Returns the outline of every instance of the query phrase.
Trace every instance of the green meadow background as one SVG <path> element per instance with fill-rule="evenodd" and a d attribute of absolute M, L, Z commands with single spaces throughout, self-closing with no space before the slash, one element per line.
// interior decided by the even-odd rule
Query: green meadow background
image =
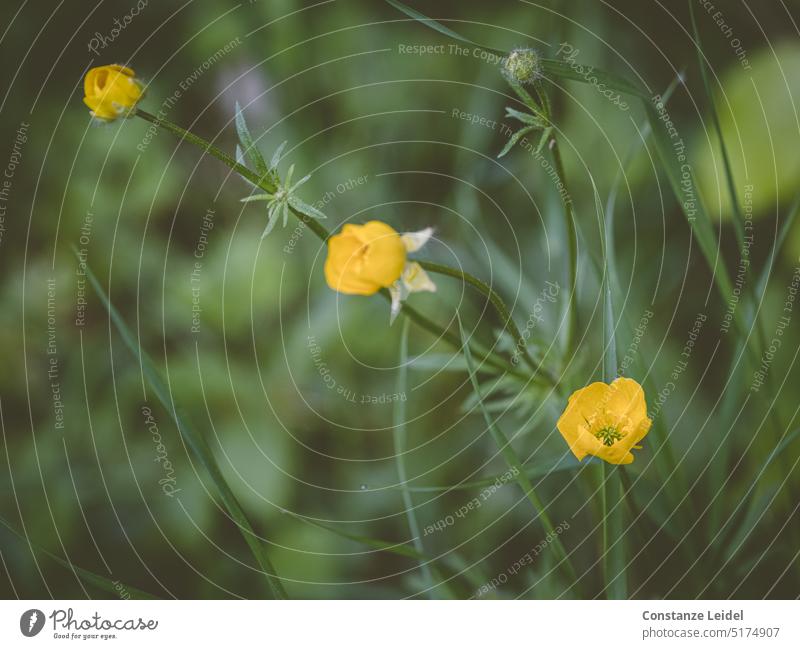
<path fill-rule="evenodd" d="M 576 61 L 633 79 L 657 94 L 674 85 L 667 109 L 682 138 L 714 236 L 714 265 L 726 267 L 736 293 L 724 298 L 660 164 L 641 102 L 628 96 L 625 110 L 576 80 L 546 79 L 578 226 L 578 334 L 575 349 L 565 349 L 568 241 L 558 192 L 542 163 L 522 146 L 497 160 L 514 124 L 504 107 L 520 105 L 493 62 L 381 2 L 350 0 L 323 2 L 123 2 L 3 3 L 3 57 L 0 222 L 0 424 L 0 593 L 7 598 L 160 597 L 201 598 L 266 597 L 268 587 L 217 486 L 223 480 L 258 534 L 290 598 L 498 597 L 793 598 L 800 595 L 797 426 L 800 230 L 787 225 L 800 184 L 800 6 L 795 2 L 725 3 L 723 19 L 695 4 L 714 104 L 704 86 L 686 3 L 640 2 L 418 2 L 413 6 L 481 44 L 502 50 L 529 45 L 551 59 L 566 42 Z M 324 245 L 295 221 L 260 240 L 267 216 L 262 203 L 241 204 L 251 188 L 219 162 L 138 118 L 95 128 L 82 101 L 82 77 L 89 66 L 125 62 L 149 85 L 142 106 L 234 152 L 236 101 L 265 156 L 285 140 L 299 175 L 314 173 L 299 195 L 327 213 L 326 228 L 377 218 L 404 232 L 434 226 L 436 239 L 418 256 L 466 270 L 496 289 L 559 384 L 557 391 L 480 368 L 485 403 L 478 404 L 462 355 L 415 324 L 408 329 L 408 363 L 400 363 L 404 319 L 389 325 L 388 304 L 380 298 L 336 296 L 323 281 Z M 612 338 L 621 371 L 644 385 L 655 425 L 626 473 L 617 522 L 604 547 L 600 464 L 575 462 L 554 426 L 570 392 L 602 377 Z M 437 276 L 438 293 L 411 296 L 409 304 L 458 336 L 457 314 L 472 339 L 510 359 L 515 342 L 498 334 L 502 324 L 484 296 L 452 278 Z M 512 441 L 577 572 L 577 583 L 563 574 L 540 518 L 514 482 L 482 416 L 482 407 Z M 172 409 L 205 440 L 221 474 L 215 478 L 177 429 Z M 133 355 L 86 276 L 94 272 L 144 356 Z M 604 318 L 602 213 L 611 224 L 612 319 Z M 405 422 L 403 458 L 418 531 L 410 531 L 395 447 L 397 421 Z M 746 217 L 746 247 L 737 244 L 730 184 Z M 167 410 L 146 376 L 150 363 L 166 388 Z M 731 309 L 741 318 L 756 353 L 730 320 Z M 712 105 L 733 171 L 727 176 Z"/>

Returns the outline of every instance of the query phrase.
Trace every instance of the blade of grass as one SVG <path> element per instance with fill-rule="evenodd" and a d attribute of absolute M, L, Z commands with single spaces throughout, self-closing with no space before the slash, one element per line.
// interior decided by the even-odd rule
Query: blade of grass
<path fill-rule="evenodd" d="M 420 265 L 426 270 L 458 279 L 478 290 L 488 299 L 495 309 L 504 327 L 516 344 L 524 343 L 524 339 L 502 297 L 490 286 L 478 278 L 459 269 L 455 269 L 438 263 L 423 261 L 419 261 Z M 523 345 L 522 354 L 529 366 L 534 372 L 533 377 L 528 377 L 535 381 L 539 379 L 539 373 L 543 374 L 549 385 L 555 385 L 558 381 L 553 372 L 544 367 L 541 360 L 534 360 L 526 346 Z"/>
<path fill-rule="evenodd" d="M 756 496 L 760 485 L 768 469 L 772 464 L 791 443 L 797 439 L 800 434 L 800 427 L 784 435 L 766 459 L 757 474 L 758 478 L 748 489 L 728 519 L 729 522 L 743 507 L 745 512 L 744 517 L 745 524 L 738 525 L 732 532 L 732 536 L 719 546 L 726 549 L 725 558 L 725 564 L 731 561 L 736 553 L 744 543 L 760 520 L 764 513 L 762 509 L 758 507 L 759 500 Z M 727 521 L 720 531 L 721 534 L 727 526 Z"/>
<path fill-rule="evenodd" d="M 0 516 L 0 523 L 27 545 L 33 550 L 49 558 L 75 574 L 78 578 L 102 591 L 119 596 L 123 591 L 130 595 L 132 599 L 148 600 L 159 598 L 150 593 L 98 574 L 80 567 L 66 560 L 36 544 L 32 543 L 12 526 L 8 521 Z"/>
<path fill-rule="evenodd" d="M 627 599 L 627 576 L 625 554 L 624 510 L 623 505 L 625 494 L 621 473 L 624 469 L 620 466 L 608 470 L 605 462 L 600 462 L 600 478 L 602 482 L 601 510 L 602 516 L 602 561 L 605 591 L 608 599 Z M 604 344 L 603 367 L 604 381 L 610 384 L 617 378 L 618 366 L 616 335 L 617 318 L 612 298 L 610 258 L 614 251 L 613 233 L 607 226 L 602 204 L 593 178 L 590 176 L 595 198 L 595 204 L 602 230 L 602 246 L 603 264 L 602 285 L 604 312 L 603 324 Z M 614 540 L 613 544 L 609 545 L 610 538 Z"/>
<path fill-rule="evenodd" d="M 278 599 L 285 599 L 287 595 L 280 579 L 268 556 L 266 544 L 254 531 L 245 513 L 225 479 L 204 437 L 192 427 L 180 412 L 146 352 L 140 348 L 131 332 L 105 292 L 91 269 L 87 267 L 86 274 L 96 293 L 103 304 L 123 341 L 134 356 L 141 364 L 145 379 L 173 420 L 183 440 L 187 443 L 193 454 L 208 473 L 226 510 L 237 527 L 258 563 L 267 582 L 269 596 Z"/>
<path fill-rule="evenodd" d="M 436 567 L 432 564 L 433 558 L 419 551 L 414 547 L 406 543 L 394 543 L 361 535 L 353 534 L 332 526 L 313 520 L 284 509 L 284 513 L 304 523 L 343 538 L 366 546 L 381 551 L 411 559 L 431 566 L 431 571 L 435 574 L 440 586 L 448 591 L 448 595 L 453 595 L 447 580 L 443 578 Z M 448 564 L 476 589 L 486 583 L 486 577 L 478 572 L 475 567 L 469 567 L 465 560 L 455 552 L 451 551 L 442 560 Z"/>
<path fill-rule="evenodd" d="M 645 99 L 649 98 L 647 93 L 639 86 L 621 76 L 594 68 L 591 75 L 581 74 L 572 67 L 569 63 L 555 59 L 542 59 L 541 64 L 543 72 L 566 79 L 578 81 L 585 83 L 595 83 L 594 79 L 610 88 Z M 402 3 L 397 0 L 385 0 L 389 4 L 411 18 L 448 37 L 474 46 L 501 57 L 507 56 L 508 52 L 483 45 L 472 40 L 445 26 L 441 23 Z M 592 76 L 591 81 L 587 80 L 587 76 Z"/>
<path fill-rule="evenodd" d="M 653 132 L 658 158 L 667 176 L 669 184 L 686 219 L 699 244 L 701 252 L 713 274 L 714 281 L 725 303 L 732 294 L 732 285 L 728 271 L 717 252 L 716 237 L 712 224 L 698 193 L 693 171 L 689 168 L 686 172 L 686 185 L 693 193 L 693 213 L 687 206 L 690 202 L 685 200 L 682 185 L 684 171 L 676 156 L 667 131 L 659 126 L 661 120 L 651 97 L 646 89 L 620 76 L 592 67 L 592 75 L 579 75 L 566 62 L 546 59 L 542 63 L 543 70 L 551 75 L 584 83 L 594 83 L 594 79 L 604 79 L 608 87 L 640 98 L 644 107 Z M 442 33 L 460 40 L 469 40 L 457 34 L 452 36 L 448 28 L 440 29 L 441 25 L 414 10 L 410 13 L 394 0 L 385 0 L 405 13 Z M 758 364 L 759 351 L 755 337 L 748 337 L 744 321 L 739 310 L 734 313 L 734 322 L 740 334 L 748 338 L 748 348 L 752 361 Z"/>
<path fill-rule="evenodd" d="M 269 174 L 262 177 L 235 160 L 215 146 L 201 137 L 167 120 L 155 116 L 137 107 L 133 114 L 157 126 L 163 127 L 178 137 L 199 147 L 240 175 L 245 180 L 269 193 L 273 193 L 277 190 L 269 181 Z M 404 302 L 401 308 L 401 313 L 412 320 L 419 326 L 445 341 L 456 349 L 461 349 L 459 338 L 420 313 Z M 326 242 L 331 235 L 327 228 L 318 221 L 299 210 L 294 205 L 289 205 L 289 211 L 313 232 L 321 241 Z M 528 377 L 493 352 L 482 353 L 476 349 L 476 355 L 489 365 L 527 381 Z M 380 294 L 391 303 L 391 297 L 387 289 L 381 289 Z"/>
<path fill-rule="evenodd" d="M 688 0 L 692 28 L 703 85 L 710 111 L 713 126 L 716 134 L 722 157 L 724 174 L 734 213 L 733 224 L 740 252 L 743 257 L 746 243 L 745 228 L 745 216 L 738 198 L 733 171 L 709 78 L 707 61 L 702 48 L 701 36 L 697 24 L 693 0 Z M 758 308 L 760 294 L 757 290 L 757 285 L 750 281 L 746 281 L 747 292 L 753 313 L 753 323 L 751 329 L 755 329 L 756 339 L 761 350 L 766 349 L 767 343 L 761 321 L 764 312 Z M 777 409 L 769 407 L 769 415 L 772 424 L 778 434 L 783 432 Z M 776 392 L 773 374 L 769 372 L 766 378 L 767 392 L 772 394 Z M 741 393 L 746 390 L 746 382 L 741 380 L 738 388 Z M 745 277 L 751 274 L 752 267 L 749 263 L 745 271 Z M 743 377 L 744 373 L 739 372 L 734 375 Z M 723 454 L 723 459 L 727 460 L 726 450 Z"/>
<path fill-rule="evenodd" d="M 592 459 L 580 464 L 571 454 L 545 460 L 534 464 L 528 463 L 524 465 L 525 473 L 529 479 L 541 478 L 566 471 L 578 469 L 583 465 L 590 464 Z M 434 486 L 407 487 L 413 493 L 440 493 L 454 491 L 468 490 L 500 484 L 504 484 L 507 479 L 506 474 L 500 474 L 476 481 L 464 482 L 452 485 Z"/>
<path fill-rule="evenodd" d="M 480 386 L 460 318 L 457 316 L 465 358 L 468 366 L 469 377 L 478 400 L 478 404 L 487 426 L 507 465 L 515 474 L 516 481 L 533 507 L 544 528 L 553 539 L 552 544 L 558 559 L 558 564 L 564 571 L 567 578 L 570 591 L 577 588 L 577 577 L 570 558 L 563 545 L 542 502 L 525 472 L 523 464 L 510 442 L 508 438 L 484 407 Z"/>
<path fill-rule="evenodd" d="M 408 6 L 396 0 L 385 0 L 392 6 L 413 19 L 444 35 L 456 40 L 473 45 L 492 53 L 502 56 L 506 54 L 504 51 L 483 46 L 459 34 L 435 20 L 430 18 Z"/>
<path fill-rule="evenodd" d="M 268 174 L 269 168 L 261 153 L 254 143 L 248 128 L 238 100 L 235 105 L 235 124 L 238 136 L 245 155 L 246 155 L 256 172 L 263 178 Z"/>
<path fill-rule="evenodd" d="M 402 497 L 409 529 L 414 547 L 420 555 L 424 554 L 424 550 L 415 511 L 414 502 L 408 487 L 405 463 L 405 451 L 407 435 L 406 424 L 406 400 L 398 399 L 395 403 L 393 411 L 393 434 L 395 458 Z M 405 395 L 408 391 L 408 343 L 409 321 L 407 318 L 402 325 L 396 388 L 396 394 Z M 436 584 L 433 579 L 430 569 L 426 561 L 420 560 L 419 565 L 423 580 L 428 586 L 428 595 L 434 598 L 436 590 Z"/>
<path fill-rule="evenodd" d="M 309 525 L 329 532 L 341 537 L 367 546 L 372 548 L 419 561 L 427 561 L 430 559 L 412 546 L 402 542 L 395 543 L 381 540 L 361 535 L 353 534 L 284 509 L 283 513 L 297 520 Z"/>

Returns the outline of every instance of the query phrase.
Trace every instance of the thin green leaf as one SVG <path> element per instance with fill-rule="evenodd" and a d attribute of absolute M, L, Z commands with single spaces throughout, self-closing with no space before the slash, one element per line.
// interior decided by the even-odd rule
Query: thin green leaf
<path fill-rule="evenodd" d="M 290 205 L 296 210 L 312 218 L 319 220 L 327 218 L 325 214 L 313 206 L 305 202 L 295 195 L 290 195 L 288 200 Z"/>
<path fill-rule="evenodd" d="M 697 25 L 694 6 L 694 2 L 688 1 L 692 27 L 703 84 L 710 110 L 713 125 L 718 139 L 723 161 L 723 167 L 732 204 L 735 212 L 734 225 L 737 238 L 740 249 L 744 244 L 744 216 L 737 195 L 731 162 L 725 142 L 713 92 L 711 90 L 706 60 L 703 52 L 700 33 Z"/>
<path fill-rule="evenodd" d="M 4 518 L 0 516 L 0 523 L 27 545 L 32 550 L 46 556 L 65 568 L 71 571 L 83 581 L 101 590 L 119 596 L 122 592 L 127 593 L 132 599 L 147 600 L 159 598 L 142 590 L 82 568 L 70 562 L 34 543 L 20 533 Z"/>
<path fill-rule="evenodd" d="M 277 222 L 280 217 L 280 204 L 276 203 L 269 208 L 268 213 L 268 219 L 267 224 L 260 238 L 263 240 L 265 238 L 270 234 Z"/>
<path fill-rule="evenodd" d="M 274 194 L 257 194 L 245 197 L 240 199 L 240 202 L 246 203 L 249 202 L 265 201 L 269 201 L 274 199 Z"/>
<path fill-rule="evenodd" d="M 786 239 L 793 226 L 797 216 L 800 211 L 800 192 L 799 192 L 789 209 L 780 229 L 774 245 L 770 252 L 769 261 L 765 264 L 756 284 L 757 287 L 756 294 L 761 296 L 766 291 L 770 273 L 774 266 L 775 259 L 781 250 Z"/>
<path fill-rule="evenodd" d="M 405 512 L 411 537 L 416 551 L 421 555 L 425 554 L 421 538 L 419 525 L 416 516 L 415 505 L 408 486 L 405 462 L 407 432 L 406 427 L 406 400 L 399 399 L 394 403 L 393 414 L 393 435 L 395 459 Z M 411 322 L 406 318 L 402 325 L 396 387 L 396 394 L 404 395 L 409 392 L 408 383 L 408 334 Z M 423 580 L 427 587 L 429 596 L 434 596 L 436 587 L 429 565 L 426 561 L 420 560 L 419 565 Z"/>
<path fill-rule="evenodd" d="M 800 428 L 797 428 L 783 436 L 783 437 L 766 459 L 757 475 L 759 478 L 750 487 L 734 511 L 727 520 L 732 520 L 738 510 L 744 508 L 745 512 L 743 522 L 736 526 L 732 537 L 720 546 L 726 548 L 725 563 L 727 564 L 740 549 L 762 518 L 764 510 L 761 505 L 763 499 L 756 498 L 761 483 L 768 469 L 779 455 L 800 435 Z"/>
<path fill-rule="evenodd" d="M 612 89 L 641 98 L 648 103 L 650 99 L 649 94 L 645 88 L 621 76 L 592 67 L 590 70 L 591 74 L 587 75 L 585 67 L 582 71 L 575 70 L 569 62 L 553 59 L 542 59 L 541 64 L 543 73 L 562 78 L 587 83 L 601 83 Z M 436 21 L 396 0 L 385 0 L 391 5 L 412 18 L 450 38 L 471 44 L 500 56 L 507 56 L 507 52 L 478 44 Z"/>
<path fill-rule="evenodd" d="M 621 76 L 590 66 L 585 66 L 579 71 L 573 68 L 571 63 L 555 59 L 541 59 L 542 73 L 564 79 L 594 84 L 604 84 L 608 88 L 641 98 L 644 102 L 649 102 L 650 98 L 646 90 L 635 83 Z"/>
<path fill-rule="evenodd" d="M 270 163 L 270 170 L 274 172 L 277 168 L 280 162 L 282 154 L 288 143 L 287 141 L 283 141 L 278 147 L 273 154 Z"/>
<path fill-rule="evenodd" d="M 577 583 L 576 573 L 569 556 L 555 530 L 542 502 L 536 493 L 532 484 L 525 473 L 525 468 L 509 440 L 497 423 L 484 408 L 480 387 L 469 347 L 460 318 L 457 313 L 457 318 L 464 356 L 468 367 L 469 377 L 474 391 L 478 398 L 478 404 L 485 422 L 509 469 L 514 473 L 516 481 L 533 507 L 544 528 L 553 538 L 552 545 L 559 560 L 559 564 L 564 570 L 569 581 L 571 590 Z"/>
<path fill-rule="evenodd" d="M 394 543 L 372 538 L 366 536 L 349 533 L 335 527 L 327 525 L 284 509 L 283 513 L 289 515 L 297 520 L 309 525 L 329 532 L 346 539 L 357 542 L 372 548 L 383 551 L 421 561 L 428 561 L 429 559 L 409 545 L 404 543 Z"/>
<path fill-rule="evenodd" d="M 256 535 L 247 517 L 233 492 L 227 483 L 204 437 L 189 424 L 174 402 L 171 394 L 163 382 L 146 352 L 141 348 L 91 270 L 87 266 L 86 273 L 95 291 L 102 302 L 123 341 L 140 363 L 145 379 L 155 393 L 158 399 L 173 419 L 182 437 L 196 458 L 208 473 L 225 508 L 239 530 L 258 563 L 269 587 L 269 593 L 274 599 L 286 599 L 286 592 L 269 558 L 265 541 Z"/>
<path fill-rule="evenodd" d="M 627 599 L 627 580 L 625 554 L 624 514 L 623 503 L 625 492 L 620 474 L 620 468 L 614 468 L 609 476 L 605 463 L 601 463 L 602 496 L 601 503 L 603 551 L 602 558 L 606 595 L 610 599 Z M 590 175 L 598 218 L 601 224 L 603 241 L 602 249 L 603 259 L 603 271 L 602 280 L 604 311 L 603 325 L 604 341 L 603 371 L 605 382 L 610 383 L 617 378 L 618 368 L 616 330 L 618 320 L 615 311 L 612 297 L 610 259 L 614 253 L 613 232 L 607 226 L 603 209 L 594 179 Z M 613 540 L 613 544 L 609 545 L 609 540 Z"/>
<path fill-rule="evenodd" d="M 515 132 L 509 139 L 497 157 L 498 159 L 504 157 L 517 143 L 520 139 L 528 133 L 536 129 L 536 127 L 532 126 L 527 126 Z"/>
<path fill-rule="evenodd" d="M 263 157 L 253 141 L 248 128 L 241 108 L 238 102 L 236 102 L 235 109 L 235 124 L 238 136 L 244 153 L 252 164 L 252 168 L 262 177 L 266 175 L 269 170 Z M 239 155 L 237 151 L 237 160 Z"/>
<path fill-rule="evenodd" d="M 396 0 L 385 0 L 391 5 L 406 15 L 447 36 L 456 40 L 480 47 L 480 48 L 503 57 L 507 54 L 503 51 L 483 46 L 457 33 L 449 28 L 400 2 Z"/>
<path fill-rule="evenodd" d="M 597 460 L 591 459 L 584 463 L 578 462 L 573 455 L 569 454 L 554 458 L 549 458 L 528 463 L 524 465 L 524 471 L 529 479 L 536 479 L 567 471 L 579 469 L 583 465 L 595 463 Z M 437 486 L 408 487 L 412 493 L 438 493 L 478 489 L 494 485 L 505 484 L 507 480 L 507 473 L 493 476 L 480 480 L 449 485 Z"/>
<path fill-rule="evenodd" d="M 421 371 L 445 371 L 462 372 L 467 370 L 466 365 L 461 355 L 454 355 L 446 353 L 427 353 L 422 356 L 413 357 L 410 362 L 411 369 Z"/>
<path fill-rule="evenodd" d="M 546 127 L 547 123 L 542 119 L 530 113 L 519 111 L 510 107 L 506 107 L 506 116 L 516 119 L 526 124 L 540 128 Z"/>

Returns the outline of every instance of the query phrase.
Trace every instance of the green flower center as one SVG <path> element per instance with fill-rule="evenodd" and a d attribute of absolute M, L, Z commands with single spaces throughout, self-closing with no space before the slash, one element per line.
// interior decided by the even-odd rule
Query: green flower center
<path fill-rule="evenodd" d="M 611 446 L 616 442 L 622 439 L 624 436 L 616 427 L 610 426 L 606 426 L 593 433 L 595 437 L 603 442 L 604 446 Z"/>

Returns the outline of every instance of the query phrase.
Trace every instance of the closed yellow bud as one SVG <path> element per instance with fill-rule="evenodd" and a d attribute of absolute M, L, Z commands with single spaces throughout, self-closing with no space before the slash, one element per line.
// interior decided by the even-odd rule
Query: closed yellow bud
<path fill-rule="evenodd" d="M 379 221 L 371 221 L 363 225 L 346 224 L 340 233 L 331 237 L 328 241 L 328 253 L 324 268 L 326 280 L 331 289 L 341 293 L 357 295 L 372 295 L 381 289 L 390 287 L 401 277 L 406 263 L 406 248 L 400 236 L 391 226 Z"/>
<path fill-rule="evenodd" d="M 90 108 L 92 116 L 102 121 L 111 121 L 128 114 L 142 97 L 144 93 L 144 86 L 135 76 L 134 71 L 129 68 L 118 65 L 107 65 L 90 69 L 86 75 L 84 82 L 84 103 Z"/>

